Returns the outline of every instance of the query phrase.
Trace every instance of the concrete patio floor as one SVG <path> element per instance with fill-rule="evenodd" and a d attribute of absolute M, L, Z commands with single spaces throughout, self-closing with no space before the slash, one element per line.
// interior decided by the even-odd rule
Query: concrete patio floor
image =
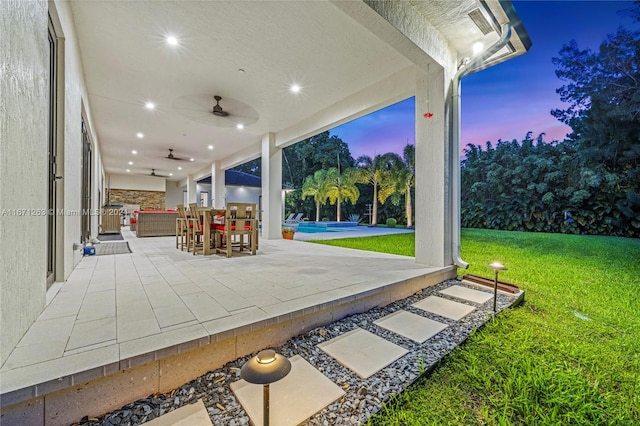
<path fill-rule="evenodd" d="M 0 370 L 0 389 L 3 407 L 39 398 L 129 369 L 234 337 L 236 346 L 230 357 L 240 356 L 256 349 L 256 345 L 270 346 L 290 337 L 287 333 L 305 330 L 369 308 L 408 296 L 417 290 L 455 276 L 455 268 L 440 268 L 417 265 L 413 258 L 284 240 L 261 240 L 258 256 L 235 254 L 231 257 L 195 255 L 175 249 L 175 239 L 171 237 L 136 238 L 132 232 L 124 229 L 123 234 L 133 253 L 85 257 L 64 284 L 52 289 L 49 304 L 24 336 Z M 259 332 L 262 338 L 241 348 L 240 333 Z M 272 326 L 289 322 L 300 318 L 302 323 L 275 334 Z M 108 406 L 115 406 L 122 401 L 112 401 Z"/>

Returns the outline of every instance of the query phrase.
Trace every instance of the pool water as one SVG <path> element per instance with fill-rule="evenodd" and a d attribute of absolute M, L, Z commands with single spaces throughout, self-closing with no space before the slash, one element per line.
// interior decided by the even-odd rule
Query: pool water
<path fill-rule="evenodd" d="M 299 223 L 297 227 L 298 232 L 307 233 L 334 232 L 338 232 L 347 231 L 351 229 L 357 229 L 358 223 L 356 222 L 349 222 L 347 221 L 343 222 L 325 221 L 319 222 L 305 221 Z"/>
<path fill-rule="evenodd" d="M 349 231 L 349 229 L 339 228 L 328 228 L 308 227 L 299 227 L 297 232 L 306 233 L 313 233 L 334 232 L 340 232 Z"/>

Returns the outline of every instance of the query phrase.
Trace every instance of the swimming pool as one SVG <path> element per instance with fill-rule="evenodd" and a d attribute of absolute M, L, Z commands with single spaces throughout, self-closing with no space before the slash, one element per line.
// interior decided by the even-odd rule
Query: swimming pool
<path fill-rule="evenodd" d="M 314 222 L 308 221 L 304 221 L 297 224 L 297 228 L 298 232 L 307 233 L 334 232 L 341 232 L 345 231 L 354 230 L 358 227 L 358 222 L 344 222 L 328 221 Z"/>
<path fill-rule="evenodd" d="M 350 229 L 340 228 L 328 228 L 308 227 L 304 227 L 300 228 L 299 226 L 298 231 L 298 232 L 305 233 L 312 233 L 333 232 L 341 232 L 350 231 Z"/>

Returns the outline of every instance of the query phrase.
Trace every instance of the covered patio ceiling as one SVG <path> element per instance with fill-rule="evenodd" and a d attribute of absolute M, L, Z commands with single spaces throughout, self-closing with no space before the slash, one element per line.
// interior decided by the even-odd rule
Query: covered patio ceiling
<path fill-rule="evenodd" d="M 400 80 L 416 64 L 425 70 L 436 61 L 413 44 L 410 55 L 398 46 L 412 43 L 364 2 L 296 1 L 127 1 L 71 1 L 89 97 L 89 109 L 106 173 L 123 174 L 149 174 L 151 169 L 176 181 L 210 168 L 211 161 L 219 160 L 225 168 L 259 156 L 262 136 L 269 132 L 286 134 L 293 138 L 300 134 L 300 123 L 314 123 L 314 117 L 325 116 L 338 103 L 359 93 L 374 92 L 381 81 Z M 470 11 L 481 7 L 480 1 L 467 0 L 455 2 L 409 2 L 412 11 L 435 28 L 461 56 L 468 53 L 471 41 L 485 37 L 469 16 Z M 352 110 L 364 111 L 379 108 L 413 95 L 400 83 L 392 96 L 355 106 Z M 225 118 L 213 115 L 214 95 L 221 95 L 220 106 L 231 114 Z M 184 161 L 166 159 L 170 149 Z M 168 35 L 177 38 L 177 46 L 166 43 Z M 300 86 L 300 93 L 292 93 L 290 89 L 295 84 Z M 145 102 L 154 102 L 154 110 L 145 108 Z M 334 122 L 349 118 L 336 116 Z M 242 131 L 235 127 L 244 124 Z"/>

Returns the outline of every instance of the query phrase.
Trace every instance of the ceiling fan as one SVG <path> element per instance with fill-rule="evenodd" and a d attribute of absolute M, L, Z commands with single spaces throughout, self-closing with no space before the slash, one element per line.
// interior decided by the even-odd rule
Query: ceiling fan
<path fill-rule="evenodd" d="M 149 176 L 158 177 L 160 177 L 167 178 L 171 176 L 158 174 L 154 171 L 157 169 L 150 169 L 152 170 Z"/>
<path fill-rule="evenodd" d="M 237 127 L 238 123 L 246 127 L 258 121 L 259 115 L 257 111 L 247 104 L 239 100 L 226 96 L 223 98 L 222 96 L 209 93 L 197 94 L 185 95 L 175 99 L 172 105 L 173 109 L 179 114 L 191 120 L 207 125 L 217 127 Z"/>
<path fill-rule="evenodd" d="M 214 98 L 217 104 L 213 106 L 213 110 L 212 111 L 214 115 L 222 117 L 225 117 L 229 115 L 229 113 L 223 110 L 223 109 L 219 104 L 220 100 L 222 99 L 221 96 L 215 95 L 214 94 Z"/>
<path fill-rule="evenodd" d="M 174 156 L 173 151 L 173 149 L 169 149 L 169 154 L 165 158 L 173 160 L 183 161 L 186 159 L 178 157 Z"/>

